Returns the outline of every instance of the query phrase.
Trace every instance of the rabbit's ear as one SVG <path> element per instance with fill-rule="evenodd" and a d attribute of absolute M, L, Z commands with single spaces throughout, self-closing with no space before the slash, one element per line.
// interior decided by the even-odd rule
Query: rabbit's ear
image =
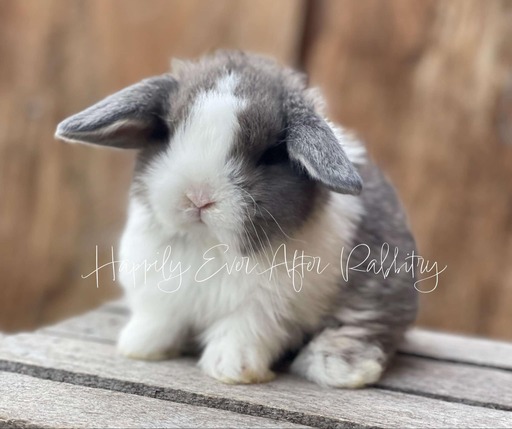
<path fill-rule="evenodd" d="M 312 106 L 305 104 L 300 94 L 290 95 L 285 105 L 288 119 L 287 141 L 288 151 L 290 158 L 301 165 L 311 178 L 320 182 L 332 191 L 344 194 L 359 195 L 362 189 L 362 179 L 349 159 L 340 142 L 326 121 L 317 114 Z"/>
<path fill-rule="evenodd" d="M 167 141 L 170 132 L 166 117 L 170 107 L 170 101 L 171 95 L 178 86 L 177 82 L 171 75 L 167 74 L 143 80 L 112 95 L 85 110 L 66 119 L 58 125 L 55 136 L 60 139 L 70 142 L 86 143 L 121 148 L 141 148 L 153 143 Z"/>

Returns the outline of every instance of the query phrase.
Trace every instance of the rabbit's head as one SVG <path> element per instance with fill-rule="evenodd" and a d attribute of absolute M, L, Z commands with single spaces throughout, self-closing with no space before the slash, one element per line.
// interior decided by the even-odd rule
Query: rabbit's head
<path fill-rule="evenodd" d="M 132 195 L 147 207 L 154 219 L 168 234 L 212 234 L 221 242 L 232 245 L 245 254 L 255 253 L 272 243 L 291 236 L 327 202 L 330 191 L 355 195 L 361 191 L 362 183 L 343 146 L 343 139 L 323 118 L 317 108 L 317 104 L 302 75 L 263 57 L 235 52 L 220 52 L 193 62 L 178 62 L 171 73 L 147 79 L 114 94 L 59 124 L 56 136 L 67 141 L 138 150 Z"/>

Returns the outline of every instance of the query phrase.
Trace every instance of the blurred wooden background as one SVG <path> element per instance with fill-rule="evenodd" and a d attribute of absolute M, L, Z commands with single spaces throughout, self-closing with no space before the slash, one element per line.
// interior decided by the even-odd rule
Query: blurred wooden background
<path fill-rule="evenodd" d="M 512 1 L 501 0 L 214 0 L 0 0 L 0 330 L 28 329 L 92 307 L 119 292 L 106 274 L 97 290 L 94 278 L 80 279 L 94 268 L 96 244 L 100 247 L 100 261 L 108 261 L 111 245 L 116 245 L 123 225 L 133 154 L 60 144 L 52 138 L 57 122 L 108 94 L 144 77 L 167 71 L 170 56 L 193 57 L 216 48 L 236 48 L 271 54 L 283 62 L 308 71 L 312 82 L 325 90 L 332 118 L 356 130 L 368 144 L 369 151 L 393 180 L 406 204 L 422 256 L 448 266 L 436 290 L 422 297 L 420 325 L 512 340 L 512 116 Z"/>

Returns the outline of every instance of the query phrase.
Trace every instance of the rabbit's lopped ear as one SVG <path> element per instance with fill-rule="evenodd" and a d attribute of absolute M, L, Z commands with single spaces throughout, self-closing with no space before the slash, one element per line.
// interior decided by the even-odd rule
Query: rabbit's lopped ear
<path fill-rule="evenodd" d="M 361 178 L 345 152 L 341 144 L 326 121 L 317 114 L 312 106 L 308 105 L 302 100 L 302 96 L 298 94 L 291 94 L 285 105 L 288 119 L 287 144 L 290 158 L 301 165 L 311 178 L 321 183 L 331 190 L 338 193 L 356 195 L 360 194 L 363 185 Z"/>
<path fill-rule="evenodd" d="M 176 80 L 169 74 L 149 78 L 126 88 L 106 98 L 85 110 L 66 119 L 59 124 L 54 137 L 70 142 L 93 144 L 126 149 L 141 148 L 153 143 L 166 141 L 169 137 L 170 130 L 165 118 L 169 110 L 171 93 L 175 91 L 178 85 Z"/>

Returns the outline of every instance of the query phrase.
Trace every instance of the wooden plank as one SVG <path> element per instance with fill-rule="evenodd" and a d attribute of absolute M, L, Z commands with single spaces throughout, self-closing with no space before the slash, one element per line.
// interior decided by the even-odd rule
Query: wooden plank
<path fill-rule="evenodd" d="M 58 324 L 41 329 L 40 332 L 54 333 L 59 335 L 72 337 L 92 341 L 111 343 L 115 343 L 121 329 L 129 319 L 126 311 L 123 312 L 123 307 L 109 307 L 107 311 L 96 311 L 79 316 L 74 317 Z"/>
<path fill-rule="evenodd" d="M 499 367 L 512 370 L 512 343 L 489 340 L 481 338 L 470 337 L 418 329 L 414 329 L 406 334 L 406 340 L 399 349 L 403 352 L 440 359 L 472 363 L 478 365 Z"/>
<path fill-rule="evenodd" d="M 395 363 L 378 385 L 378 386 L 423 394 L 454 397 L 462 400 L 489 403 L 504 407 L 512 407 L 512 372 L 469 366 L 464 363 L 504 366 L 510 361 L 512 354 L 512 344 L 431 332 L 422 330 L 412 330 L 400 350 L 420 356 L 434 357 L 436 360 L 429 360 L 399 354 L 395 359 Z M 122 304 L 113 303 L 99 311 L 71 319 L 42 331 L 53 334 L 92 341 L 114 344 L 121 328 L 127 322 L 127 315 L 122 313 L 124 308 Z M 462 365 L 454 365 L 448 362 L 435 362 L 446 357 L 440 351 L 450 351 L 450 360 L 462 363 Z M 487 386 L 501 386 L 498 390 Z"/>
<path fill-rule="evenodd" d="M 111 345 L 36 334 L 22 334 L 3 338 L 0 350 L 0 368 L 8 366 L 10 361 L 67 371 L 91 375 L 97 377 L 93 383 L 100 384 L 105 380 L 116 380 L 118 386 L 124 383 L 137 383 L 163 390 L 170 389 L 174 392 L 188 392 L 204 404 L 211 403 L 211 398 L 224 398 L 215 405 L 230 410 L 255 410 L 275 413 L 281 410 L 280 418 L 286 420 L 291 416 L 294 423 L 306 424 L 316 417 L 315 424 L 330 427 L 333 423 L 396 427 L 412 426 L 417 427 L 486 427 L 491 421 L 493 427 L 509 427 L 512 423 L 512 413 L 493 409 L 485 406 L 470 406 L 465 404 L 380 389 L 346 390 L 325 389 L 290 375 L 282 375 L 276 381 L 262 385 L 240 386 L 227 386 L 207 377 L 196 367 L 194 360 L 185 358 L 162 362 L 150 362 L 132 361 L 117 355 Z"/>
<path fill-rule="evenodd" d="M 378 385 L 406 392 L 416 392 L 442 398 L 449 397 L 457 398 L 468 403 L 478 403 L 483 402 L 495 407 L 512 411 L 512 372 L 486 368 L 482 368 L 460 364 L 453 364 L 440 361 L 433 361 L 415 357 L 402 356 L 398 355 L 395 359 L 394 363 Z"/>
<path fill-rule="evenodd" d="M 127 314 L 129 313 L 125 296 L 122 296 L 121 298 L 114 300 L 106 302 L 96 309 L 98 311 L 104 311 L 122 314 Z"/>
<path fill-rule="evenodd" d="M 28 421 L 33 425 L 51 427 L 81 427 L 85 428 L 114 427 L 132 428 L 145 427 L 164 427 L 168 428 L 183 427 L 206 427 L 211 428 L 240 427 L 244 428 L 257 427 L 267 428 L 276 427 L 276 421 L 258 417 L 241 415 L 236 413 L 211 408 L 194 406 L 155 399 L 138 395 L 128 394 L 52 381 L 12 373 L 0 372 L 0 426 L 7 421 Z M 279 422 L 280 427 L 294 428 L 305 427 L 285 422 Z"/>
<path fill-rule="evenodd" d="M 407 332 L 404 342 L 400 345 L 400 352 L 411 355 L 415 355 L 437 359 L 512 370 L 512 343 L 476 337 L 466 336 L 434 331 L 418 328 L 414 328 Z M 99 308 L 95 311 L 65 321 L 45 329 L 64 334 L 74 335 L 78 338 L 93 340 L 95 336 L 112 342 L 116 342 L 119 331 L 127 321 L 128 312 L 123 301 L 113 301 Z"/>

